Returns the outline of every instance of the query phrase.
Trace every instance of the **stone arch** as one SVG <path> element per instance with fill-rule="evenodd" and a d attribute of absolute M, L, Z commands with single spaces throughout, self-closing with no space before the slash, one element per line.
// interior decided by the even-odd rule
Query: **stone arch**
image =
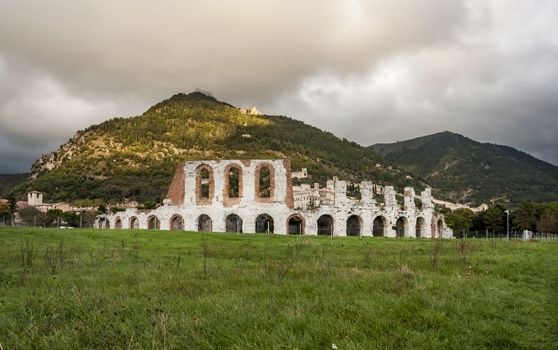
<path fill-rule="evenodd" d="M 395 227 L 396 229 L 396 237 L 404 237 L 408 236 L 407 231 L 408 233 L 408 220 L 406 217 L 402 216 L 397 219 Z"/>
<path fill-rule="evenodd" d="M 211 204 L 214 193 L 214 184 L 213 169 L 209 165 L 203 164 L 198 166 L 196 170 L 196 201 L 198 205 Z"/>
<path fill-rule="evenodd" d="M 225 224 L 226 232 L 231 232 L 242 233 L 242 220 L 238 215 L 234 214 L 230 214 L 226 217 L 225 222 Z"/>
<path fill-rule="evenodd" d="M 139 221 L 137 217 L 136 216 L 132 216 L 129 221 L 129 228 L 132 229 L 139 229 Z"/>
<path fill-rule="evenodd" d="M 381 215 L 380 215 L 376 217 L 375 218 L 373 222 L 373 229 L 372 227 L 373 236 L 382 237 L 386 235 L 387 231 L 387 225 L 388 227 L 387 219 Z"/>
<path fill-rule="evenodd" d="M 230 204 L 238 203 L 242 197 L 243 193 L 243 172 L 241 166 L 235 163 L 226 166 L 224 173 L 225 177 L 224 182 L 225 183 L 224 190 L 223 198 L 225 199 L 225 205 Z"/>
<path fill-rule="evenodd" d="M 148 217 L 148 229 L 155 230 L 161 229 L 160 228 L 160 221 L 157 216 L 153 215 L 152 215 Z"/>
<path fill-rule="evenodd" d="M 287 232 L 288 234 L 299 235 L 303 235 L 304 233 L 305 226 L 304 219 L 301 215 L 297 214 L 292 214 L 287 220 Z"/>
<path fill-rule="evenodd" d="M 255 226 L 255 232 L 258 233 L 274 233 L 274 221 L 272 217 L 270 215 L 266 214 L 261 214 L 257 216 Z"/>
<path fill-rule="evenodd" d="M 170 230 L 184 230 L 184 220 L 182 216 L 178 214 L 176 214 L 171 217 L 169 227 Z"/>
<path fill-rule="evenodd" d="M 274 167 L 270 164 L 266 163 L 262 163 L 256 167 L 255 186 L 255 196 L 257 202 L 272 202 L 274 195 L 274 180 L 275 172 Z"/>
<path fill-rule="evenodd" d="M 122 229 L 122 221 L 120 217 L 117 217 L 115 221 L 115 229 Z"/>
<path fill-rule="evenodd" d="M 357 215 L 352 215 L 348 217 L 346 224 L 346 235 L 349 236 L 360 236 L 361 234 L 362 219 Z"/>
<path fill-rule="evenodd" d="M 317 231 L 318 235 L 333 235 L 334 225 L 334 220 L 332 216 L 327 214 L 324 214 L 319 217 L 317 221 Z"/>
<path fill-rule="evenodd" d="M 212 218 L 205 214 L 203 214 L 198 217 L 197 222 L 198 232 L 212 232 Z"/>
<path fill-rule="evenodd" d="M 426 236 L 426 223 L 424 218 L 422 217 L 418 217 L 416 220 L 416 225 L 415 234 L 417 238 Z"/>

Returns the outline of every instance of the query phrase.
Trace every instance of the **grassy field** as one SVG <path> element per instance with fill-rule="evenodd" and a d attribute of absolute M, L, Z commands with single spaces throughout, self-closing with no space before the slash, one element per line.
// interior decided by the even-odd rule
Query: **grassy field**
<path fill-rule="evenodd" d="M 422 240 L 410 239 L 299 237 L 123 230 L 119 231 L 0 228 L 0 343 L 4 349 L 33 348 L 115 348 L 198 349 L 221 348 L 246 349 L 397 349 L 401 348 L 450 349 L 486 348 L 558 349 L 558 243 L 535 243 L 476 240 Z"/>

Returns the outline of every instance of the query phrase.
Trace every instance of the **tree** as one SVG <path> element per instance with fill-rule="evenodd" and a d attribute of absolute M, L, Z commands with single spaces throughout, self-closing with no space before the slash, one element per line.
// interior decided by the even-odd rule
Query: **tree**
<path fill-rule="evenodd" d="M 14 222 L 15 214 L 17 210 L 17 200 L 14 194 L 10 194 L 8 198 L 8 204 L 11 215 L 11 222 L 12 226 L 14 226 Z"/>
<path fill-rule="evenodd" d="M 11 222 L 12 215 L 8 205 L 0 204 L 0 219 L 3 225 L 6 225 L 6 221 Z"/>
<path fill-rule="evenodd" d="M 494 234 L 496 230 L 496 229 L 503 226 L 502 225 L 504 220 L 503 215 L 504 217 L 504 213 L 503 208 L 497 205 L 495 206 L 491 206 L 486 212 L 484 217 L 484 221 L 487 226 L 491 229 Z"/>
<path fill-rule="evenodd" d="M 50 209 L 47 211 L 46 220 L 46 224 L 50 226 L 56 226 L 58 225 L 58 221 L 61 216 L 63 213 L 63 211 L 59 209 Z"/>
<path fill-rule="evenodd" d="M 540 232 L 551 232 L 558 233 L 558 201 L 553 203 L 549 203 L 539 204 L 536 209 L 539 217 L 537 223 L 537 230 Z"/>
<path fill-rule="evenodd" d="M 455 231 L 458 232 L 465 230 L 467 230 L 471 227 L 473 223 L 473 219 L 475 215 L 470 209 L 462 208 L 464 209 L 457 209 L 451 212 L 449 212 L 444 215 L 447 225 Z"/>
<path fill-rule="evenodd" d="M 518 208 L 513 212 L 513 220 L 515 224 L 515 228 L 522 230 L 528 230 L 532 231 L 534 227 L 537 222 L 535 215 L 535 207 L 532 201 L 528 200 L 522 202 Z"/>
<path fill-rule="evenodd" d="M 19 215 L 23 223 L 28 226 L 44 226 L 46 217 L 47 216 L 35 207 L 30 206 L 19 210 Z"/>
<path fill-rule="evenodd" d="M 547 232 L 558 233 L 558 213 L 554 213 L 554 212 L 549 211 L 543 213 L 537 224 L 537 231 L 542 232 Z"/>
<path fill-rule="evenodd" d="M 66 223 L 67 226 L 74 227 L 79 227 L 79 219 L 77 213 L 73 211 L 69 211 L 61 214 L 61 220 Z"/>

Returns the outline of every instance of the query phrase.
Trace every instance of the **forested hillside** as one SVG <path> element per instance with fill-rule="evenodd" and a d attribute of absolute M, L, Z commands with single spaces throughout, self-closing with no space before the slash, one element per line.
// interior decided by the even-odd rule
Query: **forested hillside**
<path fill-rule="evenodd" d="M 200 92 L 178 94 L 152 107 L 141 116 L 129 118 L 115 118 L 80 131 L 57 151 L 42 157 L 33 165 L 31 181 L 17 188 L 20 195 L 29 188 L 45 192 L 46 200 L 59 200 L 94 199 L 117 200 L 126 199 L 142 201 L 151 200 L 159 201 L 165 194 L 177 164 L 185 160 L 216 159 L 290 158 L 294 170 L 305 166 L 313 177 L 308 181 L 324 183 L 326 179 L 336 175 L 343 179 L 359 181 L 365 179 L 380 183 L 389 183 L 397 186 L 414 185 L 419 189 L 425 185 L 406 178 L 404 173 L 390 167 L 373 151 L 296 120 L 282 116 L 252 115 Z"/>
<path fill-rule="evenodd" d="M 6 198 L 12 189 L 25 182 L 29 178 L 30 174 L 28 173 L 22 173 L 20 174 L 0 174 L 0 198 Z"/>
<path fill-rule="evenodd" d="M 536 201 L 558 201 L 558 167 L 535 158 L 511 147 L 487 143 L 480 143 L 458 134 L 447 132 L 435 134 L 395 143 L 374 145 L 369 148 L 382 155 L 388 161 L 393 163 L 411 173 L 421 174 L 422 179 L 455 201 L 479 203 L 488 201 L 492 198 L 499 198 L 517 203 L 524 199 L 530 199 Z"/>

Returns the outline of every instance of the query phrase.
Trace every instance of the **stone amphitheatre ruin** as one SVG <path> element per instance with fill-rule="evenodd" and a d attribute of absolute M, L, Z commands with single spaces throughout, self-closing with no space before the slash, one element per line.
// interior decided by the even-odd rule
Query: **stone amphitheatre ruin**
<path fill-rule="evenodd" d="M 413 188 L 405 187 L 401 205 L 397 200 L 397 194 L 392 186 L 378 187 L 366 181 L 356 185 L 360 193 L 360 198 L 353 198 L 347 195 L 347 181 L 329 180 L 327 188 L 319 189 L 318 185 L 293 186 L 290 160 L 212 160 L 207 161 L 190 161 L 179 165 L 162 206 L 152 210 L 127 209 L 123 211 L 97 217 L 95 225 L 99 228 L 180 230 L 210 232 L 231 232 L 348 236 L 423 237 L 427 238 L 452 237 L 452 232 L 445 224 L 443 216 L 435 213 L 430 188 L 425 189 L 417 198 Z M 384 203 L 377 203 L 375 198 L 380 187 Z"/>

